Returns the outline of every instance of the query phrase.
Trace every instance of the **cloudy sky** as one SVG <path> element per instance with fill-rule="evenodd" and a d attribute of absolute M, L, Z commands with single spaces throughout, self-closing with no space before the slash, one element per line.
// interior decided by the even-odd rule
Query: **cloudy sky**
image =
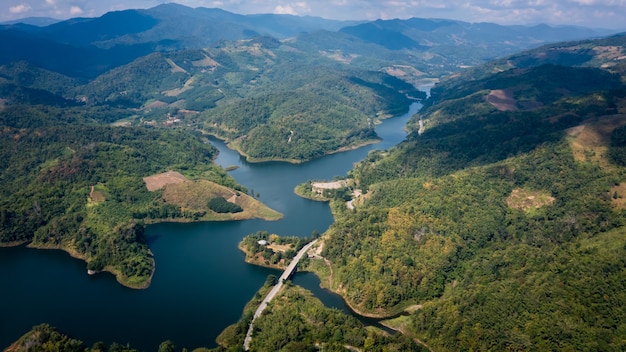
<path fill-rule="evenodd" d="M 172 0 L 168 1 L 152 0 L 0 0 L 0 21 L 12 20 L 26 17 L 51 17 L 59 19 L 66 19 L 72 17 L 97 17 L 108 11 L 132 8 L 149 8 L 165 2 L 175 2 L 192 7 L 216 7 L 240 14 L 265 13 L 274 13 L 316 16 L 333 19 L 383 19 L 416 17 L 457 19 L 469 22 L 493 22 L 501 24 L 533 24 L 544 23 L 556 25 L 575 25 L 626 30 L 626 0 L 388 0 L 298 0 L 294 1 L 278 0 Z"/>

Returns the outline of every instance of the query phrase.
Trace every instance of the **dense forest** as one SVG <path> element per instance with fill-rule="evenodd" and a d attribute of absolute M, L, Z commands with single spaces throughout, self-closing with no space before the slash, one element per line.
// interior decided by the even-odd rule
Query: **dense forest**
<path fill-rule="evenodd" d="M 373 126 L 378 120 L 402 112 L 411 99 L 424 98 L 424 94 L 406 82 L 380 72 L 345 68 L 339 63 L 321 56 L 294 52 L 293 48 L 272 38 L 258 38 L 253 40 L 224 44 L 217 48 L 153 54 L 139 59 L 128 65 L 117 68 L 78 88 L 74 94 L 89 103 L 141 109 L 141 113 L 128 120 L 133 124 L 164 124 L 168 126 L 185 125 L 231 142 L 230 146 L 237 149 L 251 160 L 286 160 L 299 163 L 341 149 L 377 139 Z"/>
<path fill-rule="evenodd" d="M 383 22 L 350 26 L 336 33 L 321 31 L 283 40 L 257 34 L 217 42 L 206 48 L 193 47 L 191 38 L 119 45 L 126 38 L 110 32 L 96 48 L 84 36 L 101 34 L 86 20 L 93 32 L 66 31 L 75 42 L 45 46 L 77 54 L 54 73 L 59 58 L 52 54 L 47 66 L 40 58 L 24 59 L 21 52 L 2 52 L 0 83 L 0 245 L 60 249 L 86 261 L 89 272 L 112 271 L 120 283 L 133 288 L 148 287 L 155 264 L 143 231 L 146 224 L 164 221 L 238 220 L 254 217 L 276 221 L 281 215 L 247 194 L 248 190 L 213 163 L 217 150 L 207 142 L 206 134 L 223 139 L 252 161 L 279 160 L 299 163 L 378 140 L 373 126 L 382 119 L 403 112 L 411 101 L 424 100 L 424 109 L 410 121 L 408 139 L 390 150 L 373 152 L 349 172 L 346 187 L 324 192 L 319 199 L 329 201 L 336 221 L 322 237 L 320 251 L 302 261 L 301 268 L 316 273 L 326 287 L 342 295 L 355 312 L 385 319 L 384 324 L 398 332 L 394 335 L 364 324 L 340 311 L 324 307 L 311 293 L 289 283 L 255 323 L 251 351 L 327 351 L 586 350 L 620 351 L 626 349 L 626 200 L 626 36 L 549 45 L 503 58 L 442 78 L 428 97 L 414 86 L 455 70 L 468 61 L 473 64 L 503 53 L 502 43 L 473 49 L 470 38 L 428 48 L 414 36 L 433 28 L 465 28 L 463 23 L 448 21 Z M 7 351 L 133 351 L 132 346 L 94 344 L 91 348 L 45 324 L 37 325 Z M 262 265 L 283 267 L 307 239 L 278 237 L 260 231 L 245 238 L 240 247 Z M 243 310 L 241 320 L 221 333 L 216 351 L 239 351 L 254 311 L 278 278 L 271 276 Z M 132 31 L 161 30 L 152 19 L 142 16 Z M 315 199 L 311 182 L 298 187 L 298 192 Z M 159 351 L 179 351 L 170 340 L 162 342 Z M 376 40 L 380 34 L 395 35 L 392 41 Z M 357 194 L 352 209 L 345 202 Z"/>
<path fill-rule="evenodd" d="M 111 70 L 89 81 L 53 72 L 22 61 L 0 66 L 0 124 L 2 128 L 2 200 L 0 204 L 0 243 L 13 245 L 25 243 L 42 248 L 61 248 L 88 262 L 88 269 L 94 272 L 105 270 L 115 273 L 121 283 L 134 287 L 147 287 L 155 264 L 143 235 L 143 224 L 150 222 L 243 219 L 253 217 L 276 219 L 281 216 L 248 196 L 246 190 L 212 162 L 217 151 L 202 136 L 208 133 L 233 141 L 232 145 L 252 159 L 274 159 L 301 162 L 344 148 L 375 140 L 374 123 L 405 108 L 410 97 L 424 97 L 412 85 L 384 73 L 342 68 L 340 64 L 321 55 L 315 56 L 295 52 L 272 37 L 259 37 L 252 40 L 225 43 L 213 48 L 153 53 Z M 169 171 L 180 173 L 180 184 L 151 189 L 145 178 Z"/>
<path fill-rule="evenodd" d="M 61 248 L 87 261 L 89 271 L 107 270 L 115 273 L 119 281 L 131 287 L 147 287 L 154 268 L 153 259 L 143 234 L 143 223 L 166 220 L 188 221 L 212 218 L 212 209 L 206 200 L 202 206 L 191 206 L 187 203 L 180 203 L 168 196 L 169 188 L 148 191 L 144 177 L 171 170 L 178 170 L 186 175 L 190 184 L 199 179 L 230 187 L 232 193 L 246 193 L 246 189 L 238 184 L 219 167 L 212 163 L 217 149 L 204 141 L 202 135 L 182 130 L 130 127 L 112 127 L 95 122 L 114 118 L 109 115 L 118 113 L 115 109 L 74 107 L 63 108 L 47 105 L 11 105 L 0 112 L 1 135 L 0 152 L 2 163 L 0 178 L 2 197 L 0 204 L 0 239 L 3 244 L 15 244 L 28 243 L 32 246 L 43 248 Z"/>
<path fill-rule="evenodd" d="M 408 315 L 391 320 L 387 323 L 422 341 L 434 350 L 623 350 L 626 309 L 623 292 L 626 279 L 623 191 L 624 174 L 623 133 L 626 91 L 619 71 L 538 62 L 533 66 L 480 76 L 451 79 L 434 88 L 427 107 L 416 117 L 408 140 L 386 153 L 375 152 L 353 169 L 349 176 L 366 192 L 364 201 L 353 211 L 346 209 L 343 198 L 332 203 L 336 221 L 326 235 L 323 256 L 331 262 L 332 279 L 322 264 L 315 271 L 361 313 L 388 317 L 419 304 L 419 308 Z M 418 134 L 419 118 L 426 128 Z"/>

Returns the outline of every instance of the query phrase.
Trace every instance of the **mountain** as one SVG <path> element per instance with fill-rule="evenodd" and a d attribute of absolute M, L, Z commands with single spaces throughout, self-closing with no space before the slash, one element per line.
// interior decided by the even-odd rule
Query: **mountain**
<path fill-rule="evenodd" d="M 402 110 L 412 98 L 426 98 L 414 86 L 426 79 L 439 79 L 422 111 L 409 122 L 407 140 L 389 151 L 373 152 L 350 171 L 347 184 L 331 202 L 335 222 L 323 236 L 320 258 L 308 257 L 304 264 L 329 288 L 341 294 L 355 311 L 387 319 L 383 323 L 403 333 L 389 338 L 365 331 L 352 319 L 323 309 L 299 289 L 285 292 L 275 312 L 281 319 L 260 320 L 259 340 L 271 350 L 305 350 L 304 342 L 332 348 L 419 350 L 419 344 L 433 350 L 623 350 L 626 315 L 626 202 L 626 35 L 546 44 L 568 36 L 596 36 L 586 29 L 472 24 L 443 20 L 411 19 L 348 24 L 311 18 L 267 15 L 243 16 L 216 9 L 195 9 L 169 4 L 150 9 L 113 12 L 96 19 L 78 18 L 41 28 L 23 24 L 2 26 L 0 40 L 12 50 L 0 51 L 0 241 L 10 245 L 26 243 L 42 248 L 61 248 L 86 261 L 90 270 L 110 270 L 127 286 L 146 287 L 155 264 L 143 233 L 144 222 L 222 219 L 205 206 L 210 199 L 233 197 L 244 205 L 246 190 L 212 162 L 216 152 L 203 136 L 207 133 L 219 136 L 253 160 L 308 160 L 335 150 L 375 140 L 372 125 L 378 119 Z M 163 190 L 148 191 L 144 177 L 160 175 L 169 170 L 180 170 L 190 187 L 182 200 Z M 225 335 L 234 348 L 240 347 L 252 309 Z M 26 347 L 41 334 L 37 332 L 23 341 Z M 351 193 L 355 197 L 349 210 L 344 200 Z"/>
<path fill-rule="evenodd" d="M 425 96 L 408 83 L 380 72 L 346 67 L 319 54 L 300 53 L 270 36 L 248 40 L 226 43 L 217 48 L 156 53 L 140 58 L 129 64 L 114 69 L 98 77 L 89 83 L 74 90 L 74 98 L 93 104 L 135 108 L 139 109 L 133 124 L 153 123 L 158 124 L 167 123 L 166 116 L 175 116 L 181 124 L 191 124 L 201 130 L 228 141 L 251 160 L 273 159 L 300 162 L 318 157 L 338 149 L 376 140 L 373 125 L 375 119 L 396 114 L 407 107 L 410 101 L 407 95 L 417 98 Z"/>
<path fill-rule="evenodd" d="M 330 58 L 357 67 L 376 70 L 381 70 L 418 86 L 428 83 L 428 79 L 443 77 L 460 71 L 468 67 L 477 66 L 491 60 L 552 42 L 599 37 L 611 32 L 575 27 L 551 27 L 546 25 L 530 26 L 504 26 L 487 23 L 469 23 L 449 20 L 412 18 L 405 20 L 380 20 L 344 27 L 337 32 L 319 31 L 301 34 L 294 38 L 287 39 L 291 45 L 305 52 L 320 52 Z"/>
<path fill-rule="evenodd" d="M 407 140 L 388 152 L 373 152 L 350 172 L 349 179 L 364 195 L 354 201 L 355 210 L 347 209 L 344 198 L 333 202 L 335 222 L 324 237 L 323 257 L 330 262 L 313 265 L 322 282 L 343 295 L 353 309 L 368 315 L 397 317 L 384 322 L 434 350 L 552 350 L 556 349 L 615 350 L 624 349 L 623 332 L 625 327 L 626 235 L 624 212 L 626 104 L 623 64 L 626 59 L 626 35 L 595 40 L 554 44 L 505 58 L 449 78 L 433 88 L 425 109 L 408 125 L 411 132 Z M 553 62 L 562 53 L 568 54 L 559 66 Z"/>
<path fill-rule="evenodd" d="M 406 20 L 379 20 L 342 28 L 341 32 L 352 34 L 361 39 L 381 45 L 389 49 L 424 49 L 439 46 L 449 46 L 466 47 L 471 46 L 480 47 L 488 52 L 497 49 L 501 51 L 507 49 L 513 52 L 519 51 L 521 47 L 556 41 L 567 41 L 582 38 L 597 37 L 610 34 L 610 31 L 589 29 L 578 27 L 552 27 L 547 25 L 527 26 L 506 26 L 489 23 L 470 23 L 459 21 L 432 19 L 411 18 Z"/>
<path fill-rule="evenodd" d="M 76 18 L 41 27 L 23 24 L 0 26 L 0 38 L 12 48 L 0 54 L 0 64 L 20 60 L 30 61 L 44 68 L 85 79 L 90 79 L 104 72 L 155 51 L 208 48 L 217 45 L 222 41 L 248 39 L 259 36 L 269 36 L 282 40 L 295 40 L 297 48 L 310 52 L 314 47 L 342 60 L 349 58 L 362 68 L 373 69 L 385 68 L 389 72 L 412 76 L 416 73 L 406 72 L 398 66 L 411 65 L 432 76 L 440 76 L 457 71 L 460 67 L 471 66 L 518 51 L 550 42 L 586 38 L 602 35 L 607 32 L 576 27 L 522 26 L 502 26 L 486 23 L 475 24 L 456 21 L 431 19 L 381 20 L 371 22 L 337 21 L 313 17 L 269 14 L 259 15 L 241 15 L 214 8 L 191 8 L 176 4 L 163 4 L 150 9 L 114 11 L 97 18 Z M 66 57 L 60 53 L 71 53 Z"/>
<path fill-rule="evenodd" d="M 62 21 L 54 18 L 44 17 L 28 17 L 24 18 L 10 21 L 0 22 L 0 25 L 7 25 L 24 24 L 33 26 L 42 27 L 48 26 Z"/>
<path fill-rule="evenodd" d="M 327 20 L 311 17 L 300 17 L 285 15 L 240 15 L 217 9 L 199 8 L 195 9 L 175 4 L 165 4 L 146 10 L 130 10 L 110 12 L 96 18 L 75 18 L 42 27 L 22 24 L 0 26 L 0 39 L 12 50 L 5 50 L 0 55 L 0 64 L 22 60 L 31 62 L 41 67 L 75 77 L 85 79 L 90 79 L 115 67 L 125 64 L 155 51 L 166 51 L 190 48 L 202 48 L 214 45 L 224 40 L 240 40 L 262 35 L 269 35 L 279 38 L 296 35 L 301 32 L 322 29 L 334 30 L 344 25 L 355 23 Z"/>

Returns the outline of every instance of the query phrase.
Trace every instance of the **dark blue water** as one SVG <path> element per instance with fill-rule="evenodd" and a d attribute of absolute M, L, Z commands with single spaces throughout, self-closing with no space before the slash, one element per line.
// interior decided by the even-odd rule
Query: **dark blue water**
<path fill-rule="evenodd" d="M 261 229 L 283 235 L 309 236 L 313 230 L 324 232 L 333 221 L 328 204 L 300 198 L 293 193 L 294 186 L 310 179 L 331 179 L 335 176 L 343 176 L 372 149 L 387 149 L 405 139 L 404 124 L 420 107 L 414 103 L 406 115 L 386 120 L 375 129 L 384 141 L 354 150 L 330 155 L 308 163 L 296 165 L 278 162 L 250 164 L 219 141 L 212 141 L 221 150 L 217 162 L 224 167 L 234 165 L 240 167 L 231 172 L 238 182 L 260 194 L 260 200 L 285 216 L 279 221 L 250 220 L 237 222 L 210 222 L 186 224 L 164 223 L 149 226 L 146 231 L 156 263 L 156 269 L 151 286 L 144 290 L 128 289 L 118 284 L 110 273 L 87 276 L 85 263 L 59 251 L 29 249 L 24 247 L 0 249 L 0 349 L 4 348 L 35 325 L 47 322 L 73 337 L 91 344 L 97 341 L 127 343 L 140 350 L 154 351 L 163 340 L 170 339 L 181 348 L 216 347 L 215 339 L 222 330 L 239 319 L 245 305 L 274 270 L 246 264 L 236 244 L 245 236 Z M 304 280 L 311 290 L 319 285 L 319 281 Z M 329 306 L 336 304 L 324 299 Z"/>

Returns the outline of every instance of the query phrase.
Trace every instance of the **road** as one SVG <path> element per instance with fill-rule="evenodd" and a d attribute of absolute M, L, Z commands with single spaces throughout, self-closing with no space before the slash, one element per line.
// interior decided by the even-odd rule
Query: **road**
<path fill-rule="evenodd" d="M 269 302 L 273 299 L 280 290 L 282 288 L 283 282 L 287 280 L 293 273 L 299 261 L 317 241 L 317 238 L 303 247 L 294 257 L 291 262 L 285 270 L 278 280 L 278 283 L 274 286 L 263 300 L 257 309 L 249 326 L 249 328 L 245 338 L 243 347 L 245 351 L 249 351 L 249 345 L 252 338 L 253 326 L 255 319 L 260 316 L 267 306 Z"/>

